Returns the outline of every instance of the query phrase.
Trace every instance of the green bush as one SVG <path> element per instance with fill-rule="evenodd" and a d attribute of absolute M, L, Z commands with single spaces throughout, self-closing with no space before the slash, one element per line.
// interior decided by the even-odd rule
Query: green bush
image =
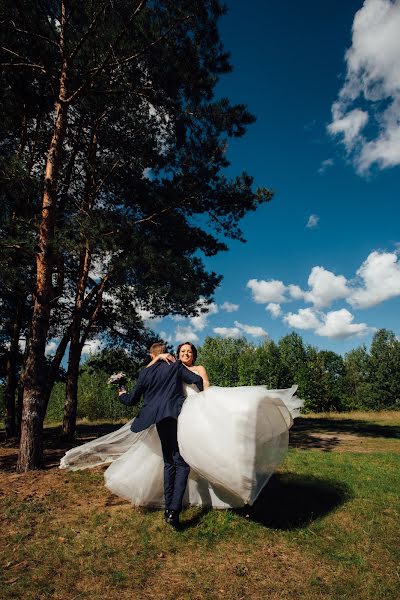
<path fill-rule="evenodd" d="M 77 418 L 90 420 L 107 419 L 114 420 L 123 418 L 130 419 L 137 413 L 137 407 L 126 407 L 119 401 L 115 387 L 107 385 L 108 374 L 103 371 L 99 371 L 90 373 L 85 370 L 80 374 L 78 382 L 78 407 Z M 65 384 L 60 382 L 55 384 L 50 399 L 46 416 L 46 421 L 62 421 L 64 408 L 65 396 Z"/>

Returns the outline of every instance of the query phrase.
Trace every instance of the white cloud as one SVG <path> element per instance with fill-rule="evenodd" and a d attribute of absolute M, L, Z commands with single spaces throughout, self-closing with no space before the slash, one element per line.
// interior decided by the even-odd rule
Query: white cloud
<path fill-rule="evenodd" d="M 323 325 L 316 315 L 312 308 L 306 308 L 304 309 L 299 309 L 298 313 L 291 313 L 291 312 L 284 316 L 284 322 L 288 324 L 289 326 L 300 329 L 309 330 L 309 329 L 314 330 Z"/>
<path fill-rule="evenodd" d="M 360 133 L 368 121 L 368 113 L 359 109 L 355 109 L 345 114 L 343 112 L 343 106 L 338 102 L 333 105 L 332 110 L 333 122 L 328 126 L 328 130 L 332 135 L 343 134 L 343 142 L 347 150 L 351 151 L 356 143 L 360 138 Z"/>
<path fill-rule="evenodd" d="M 239 306 L 238 304 L 234 304 L 230 302 L 226 301 L 219 307 L 223 310 L 229 313 L 238 311 L 239 310 Z"/>
<path fill-rule="evenodd" d="M 355 14 L 352 32 L 352 44 L 345 54 L 347 67 L 345 83 L 339 93 L 338 99 L 332 106 L 332 122 L 327 129 L 332 135 L 341 134 L 346 149 L 352 156 L 358 172 L 362 173 L 366 171 L 375 163 L 382 169 L 400 164 L 400 35 L 400 0 L 365 0 L 361 9 Z M 368 140 L 361 133 L 368 120 L 378 127 L 374 137 Z M 354 106 L 357 101 L 363 104 L 362 108 Z"/>
<path fill-rule="evenodd" d="M 172 335 L 169 335 L 164 331 L 163 330 L 158 333 L 159 338 L 168 343 L 173 343 L 174 341 L 174 339 Z"/>
<path fill-rule="evenodd" d="M 276 318 L 280 316 L 282 312 L 280 304 L 271 302 L 266 306 L 266 310 L 271 313 L 272 318 Z"/>
<path fill-rule="evenodd" d="M 306 225 L 307 228 L 315 228 L 318 226 L 319 220 L 319 216 L 314 214 L 311 214 L 309 218 Z"/>
<path fill-rule="evenodd" d="M 298 300 L 303 299 L 305 293 L 300 287 L 296 285 L 291 284 L 288 286 L 288 290 L 290 295 L 293 299 Z"/>
<path fill-rule="evenodd" d="M 89 277 L 97 281 L 101 279 L 109 270 L 111 261 L 122 251 L 113 252 L 107 251 L 104 255 L 100 256 L 96 256 L 92 258 L 91 264 L 89 272 Z"/>
<path fill-rule="evenodd" d="M 337 276 L 333 273 L 320 266 L 316 266 L 312 268 L 308 281 L 311 290 L 304 292 L 303 296 L 306 302 L 310 302 L 317 308 L 329 306 L 334 300 L 347 297 L 349 293 L 349 289 L 347 286 L 347 282 L 345 277 L 341 275 Z"/>
<path fill-rule="evenodd" d="M 215 327 L 217 328 L 213 328 L 213 332 L 225 338 L 232 338 L 236 339 L 240 337 L 242 335 L 242 331 L 239 328 L 235 327 Z"/>
<path fill-rule="evenodd" d="M 260 304 L 272 302 L 280 303 L 285 301 L 285 297 L 284 295 L 287 288 L 282 281 L 272 280 L 267 281 L 263 280 L 251 279 L 248 282 L 246 287 L 250 288 L 252 292 L 253 301 Z"/>
<path fill-rule="evenodd" d="M 322 161 L 321 165 L 318 170 L 318 173 L 324 173 L 326 170 L 334 165 L 334 160 L 331 158 L 330 158 Z"/>
<path fill-rule="evenodd" d="M 52 340 L 46 344 L 45 350 L 45 354 L 46 356 L 53 355 L 55 354 L 59 344 L 59 340 Z"/>
<path fill-rule="evenodd" d="M 369 327 L 364 323 L 353 323 L 354 316 L 346 309 L 340 309 L 342 310 L 328 312 L 324 317 L 324 324 L 319 327 L 315 330 L 315 333 L 320 336 L 336 339 L 343 339 L 355 336 L 361 337 L 375 330 L 374 328 Z"/>
<path fill-rule="evenodd" d="M 84 346 L 82 351 L 82 355 L 93 354 L 94 354 L 100 351 L 104 346 L 103 342 L 99 339 L 94 339 L 86 342 Z"/>
<path fill-rule="evenodd" d="M 177 326 L 175 333 L 175 341 L 179 343 L 190 342 L 194 343 L 199 341 L 199 338 L 191 326 Z"/>
<path fill-rule="evenodd" d="M 191 325 L 196 331 L 200 331 L 204 330 L 208 323 L 208 319 L 210 315 L 216 314 L 219 312 L 217 304 L 213 303 L 207 304 L 204 299 L 200 299 L 197 306 L 198 310 L 198 315 L 190 318 Z M 206 309 L 207 309 L 205 313 L 200 311 Z"/>
<path fill-rule="evenodd" d="M 305 309 L 300 309 L 297 314 L 291 313 L 285 314 L 284 321 L 290 326 L 299 329 L 308 330 L 312 330 L 318 335 L 322 337 L 327 337 L 335 339 L 343 339 L 355 336 L 363 336 L 375 330 L 364 323 L 353 323 L 354 317 L 347 309 L 343 309 L 335 311 L 331 311 L 326 314 L 320 311 L 315 311 L 309 307 Z"/>
<path fill-rule="evenodd" d="M 253 326 L 245 324 L 243 324 L 237 321 L 234 322 L 235 327 L 242 331 L 246 334 L 255 337 L 265 336 L 269 335 L 267 333 L 262 327 L 258 326 Z"/>
<path fill-rule="evenodd" d="M 154 314 L 150 311 L 146 309 L 138 308 L 137 311 L 139 315 L 145 324 L 150 326 L 159 322 L 162 321 L 163 317 L 158 316 L 154 316 Z"/>
<path fill-rule="evenodd" d="M 363 281 L 363 287 L 354 288 L 348 298 L 348 302 L 354 307 L 359 308 L 368 308 L 393 297 L 400 295 L 400 262 L 396 253 L 389 253 L 374 251 L 367 258 L 358 270 L 357 274 Z"/>
<path fill-rule="evenodd" d="M 234 322 L 234 327 L 217 327 L 213 328 L 213 332 L 225 338 L 232 338 L 236 339 L 240 337 L 245 335 L 249 335 L 253 337 L 260 337 L 269 335 L 262 327 L 243 324 L 237 321 Z"/>
<path fill-rule="evenodd" d="M 176 322 L 181 322 L 185 320 L 187 318 L 181 315 L 170 315 L 170 319 Z"/>

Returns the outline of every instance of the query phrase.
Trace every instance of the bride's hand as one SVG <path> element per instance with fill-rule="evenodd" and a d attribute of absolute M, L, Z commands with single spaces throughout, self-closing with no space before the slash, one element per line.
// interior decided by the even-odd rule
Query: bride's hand
<path fill-rule="evenodd" d="M 176 360 L 174 356 L 172 354 L 168 353 L 163 353 L 158 355 L 157 359 L 162 360 L 163 360 L 169 364 L 172 363 L 176 362 Z"/>
<path fill-rule="evenodd" d="M 153 357 L 152 361 L 145 367 L 148 368 L 153 365 L 160 360 L 164 360 L 168 364 L 174 363 L 176 360 L 174 356 L 172 354 L 168 353 L 163 353 L 158 355 L 154 358 Z"/>

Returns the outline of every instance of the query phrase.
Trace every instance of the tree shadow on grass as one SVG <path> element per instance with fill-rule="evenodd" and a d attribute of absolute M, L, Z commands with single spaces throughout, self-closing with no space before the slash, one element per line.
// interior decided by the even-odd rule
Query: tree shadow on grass
<path fill-rule="evenodd" d="M 307 416 L 297 418 L 290 432 L 290 445 L 297 448 L 306 449 L 312 448 L 322 450 L 327 452 L 331 451 L 341 444 L 344 436 L 355 436 L 368 439 L 376 438 L 395 439 L 400 439 L 400 426 L 392 425 L 382 425 L 358 419 L 307 418 Z"/>
<path fill-rule="evenodd" d="M 316 477 L 299 475 L 292 473 L 274 474 L 269 482 L 262 491 L 253 506 L 237 510 L 240 515 L 259 523 L 268 528 L 283 530 L 291 530 L 306 527 L 313 521 L 331 512 L 349 500 L 352 496 L 350 488 L 342 482 L 331 480 L 324 480 Z"/>

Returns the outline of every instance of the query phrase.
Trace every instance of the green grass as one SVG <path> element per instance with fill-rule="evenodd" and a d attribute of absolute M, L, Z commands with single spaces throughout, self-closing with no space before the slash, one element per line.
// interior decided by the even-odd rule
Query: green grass
<path fill-rule="evenodd" d="M 354 442 L 352 451 L 331 450 L 291 448 L 278 474 L 272 478 L 254 507 L 227 511 L 208 511 L 193 507 L 183 512 L 184 530 L 178 533 L 164 525 L 162 511 L 138 510 L 108 493 L 102 486 L 102 471 L 65 472 L 52 469 L 41 473 L 18 475 L 11 471 L 2 473 L 0 507 L 2 516 L 0 598 L 69 600 L 116 599 L 209 600 L 220 599 L 330 599 L 397 600 L 400 596 L 399 492 L 400 488 L 400 452 L 391 450 L 391 443 L 397 434 L 399 422 L 391 419 L 385 425 L 393 428 L 393 439 L 388 431 L 376 430 L 375 450 L 366 452 Z M 351 416 L 347 415 L 342 429 L 338 420 L 336 434 L 348 429 Z M 373 431 L 365 429 L 358 438 L 360 443 Z M 325 431 L 332 428 L 331 418 L 326 417 Z M 300 423 L 299 430 L 304 436 L 307 432 Z"/>

